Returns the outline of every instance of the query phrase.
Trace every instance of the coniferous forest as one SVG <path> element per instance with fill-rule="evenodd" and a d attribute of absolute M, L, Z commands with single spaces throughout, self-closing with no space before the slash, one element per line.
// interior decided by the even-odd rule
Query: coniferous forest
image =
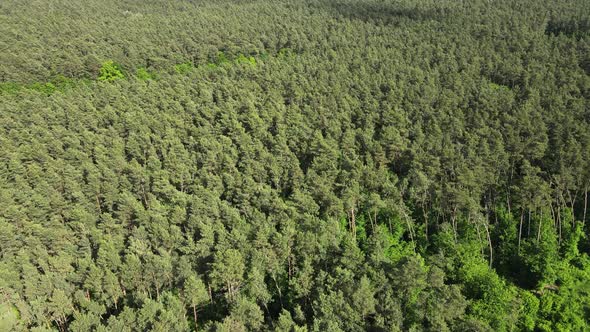
<path fill-rule="evenodd" d="M 590 2 L 585 0 L 79 0 L 25 1 L 5 0 L 0 1 L 0 331 L 590 331 Z"/>

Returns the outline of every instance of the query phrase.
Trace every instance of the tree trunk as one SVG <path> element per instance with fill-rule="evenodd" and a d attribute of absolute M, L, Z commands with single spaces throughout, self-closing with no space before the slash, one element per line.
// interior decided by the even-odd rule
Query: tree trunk
<path fill-rule="evenodd" d="M 489 249 L 489 267 L 492 268 L 493 262 L 493 249 L 490 232 L 489 229 L 489 221 L 486 221 L 486 224 L 484 224 L 484 227 L 486 231 L 488 241 Z"/>
<path fill-rule="evenodd" d="M 293 271 L 292 255 L 289 255 L 287 260 L 288 264 L 288 279 L 291 280 Z"/>
<path fill-rule="evenodd" d="M 195 325 L 195 332 L 197 331 L 197 314 L 196 307 L 193 303 L 193 313 Z"/>
<path fill-rule="evenodd" d="M 378 227 L 377 220 L 377 212 L 378 212 L 376 208 L 374 211 L 374 216 L 373 220 L 374 224 L 373 232 L 374 234 L 375 230 L 374 228 Z"/>
<path fill-rule="evenodd" d="M 507 189 L 507 197 L 506 195 L 508 211 L 509 215 L 511 213 L 510 194 L 510 186 L 512 185 L 512 181 L 514 173 L 514 161 L 511 162 L 510 171 L 510 176 L 508 185 L 506 189 Z"/>
<path fill-rule="evenodd" d="M 61 316 L 55 319 L 55 320 L 58 326 L 60 331 L 63 332 L 65 331 L 65 323 L 64 325 L 65 318 L 61 318 L 64 316 L 60 315 Z"/>
<path fill-rule="evenodd" d="M 558 221 L 558 244 L 561 245 L 562 239 L 562 226 L 561 221 Z"/>
<path fill-rule="evenodd" d="M 456 205 L 453 209 L 451 217 L 453 231 L 455 243 L 457 243 L 458 239 L 457 238 L 457 219 L 456 212 L 457 208 Z"/>
<path fill-rule="evenodd" d="M 520 223 L 519 227 L 518 242 L 518 253 L 520 253 L 521 241 L 522 234 L 522 230 L 524 218 L 524 211 L 521 207 Z"/>
<path fill-rule="evenodd" d="M 586 218 L 587 209 L 588 195 L 588 188 L 586 188 L 585 191 L 584 200 L 584 204 L 583 217 L 582 222 L 583 226 L 585 226 Z"/>
<path fill-rule="evenodd" d="M 146 194 L 143 182 L 143 180 L 142 179 L 141 187 L 142 191 L 142 195 L 145 208 L 145 209 L 149 209 L 149 205 L 148 203 Z"/>
<path fill-rule="evenodd" d="M 482 240 L 480 231 L 479 226 L 477 221 L 475 222 L 474 223 L 476 228 L 476 232 L 478 237 L 478 241 L 480 245 L 480 252 L 483 258 L 484 254 L 484 250 L 482 242 L 483 242 Z"/>
<path fill-rule="evenodd" d="M 389 233 L 392 233 L 392 231 L 391 218 L 388 218 Z"/>
<path fill-rule="evenodd" d="M 528 218 L 527 233 L 527 237 L 530 237 L 530 233 L 531 217 L 531 211 L 529 207 L 528 214 Z"/>
<path fill-rule="evenodd" d="M 553 222 L 555 227 L 559 226 L 557 224 L 557 222 L 556 217 L 553 205 L 551 200 L 550 199 L 549 203 L 551 215 L 551 218 Z"/>
<path fill-rule="evenodd" d="M 574 209 L 576 200 L 578 193 L 577 189 L 574 193 L 572 197 L 572 195 L 569 189 L 568 188 L 567 192 L 570 203 L 572 216 L 572 228 L 575 228 L 575 224 L 576 220 L 575 213 Z"/>
<path fill-rule="evenodd" d="M 353 240 L 356 241 L 356 226 L 355 213 L 354 208 L 355 207 L 351 208 L 351 220 L 352 232 Z"/>
<path fill-rule="evenodd" d="M 272 278 L 274 280 L 275 284 L 275 286 L 277 290 L 279 296 L 279 300 L 281 307 L 281 309 L 284 309 L 284 307 L 282 299 L 282 293 L 277 281 L 275 277 L 273 275 Z"/>
<path fill-rule="evenodd" d="M 428 241 L 428 218 L 425 207 L 425 203 L 423 200 L 422 205 L 422 210 L 425 226 L 425 239 L 427 243 Z"/>
<path fill-rule="evenodd" d="M 436 223 L 436 230 L 439 231 L 440 229 L 440 223 L 441 213 L 438 211 L 434 212 L 436 213 L 436 219 L 435 217 Z M 432 205 L 431 206 L 432 208 Z"/>
<path fill-rule="evenodd" d="M 208 282 L 208 290 L 210 302 L 211 304 L 213 303 L 212 290 L 211 286 Z"/>
<path fill-rule="evenodd" d="M 413 229 L 409 221 L 409 216 L 403 210 L 404 218 L 405 220 L 407 225 L 410 236 L 411 241 L 412 241 L 414 252 L 416 252 L 416 246 L 414 238 L 414 234 Z"/>
<path fill-rule="evenodd" d="M 102 214 L 101 205 L 99 197 L 99 193 L 96 193 L 95 196 L 96 200 L 97 208 L 99 215 Z"/>
<path fill-rule="evenodd" d="M 374 210 L 374 214 L 373 212 L 374 218 L 372 217 L 371 212 L 372 211 L 367 211 L 367 214 L 371 225 L 371 229 L 372 233 L 375 233 L 376 221 L 376 210 Z"/>
<path fill-rule="evenodd" d="M 539 220 L 539 224 L 537 238 L 537 243 L 539 243 L 541 236 L 541 231 L 543 218 L 543 214 L 541 211 L 541 216 Z"/>
<path fill-rule="evenodd" d="M 561 221 L 561 209 L 560 205 L 558 205 L 557 210 L 557 218 L 560 230 L 562 226 L 560 225 L 562 224 Z"/>

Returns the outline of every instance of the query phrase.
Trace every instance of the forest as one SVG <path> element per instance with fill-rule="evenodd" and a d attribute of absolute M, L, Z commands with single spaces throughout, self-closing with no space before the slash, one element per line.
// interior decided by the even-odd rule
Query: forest
<path fill-rule="evenodd" d="M 0 331 L 122 331 L 290 331 L 294 332 L 379 331 L 590 331 L 590 0 L 481 0 L 1 0 L 0 13 Z"/>

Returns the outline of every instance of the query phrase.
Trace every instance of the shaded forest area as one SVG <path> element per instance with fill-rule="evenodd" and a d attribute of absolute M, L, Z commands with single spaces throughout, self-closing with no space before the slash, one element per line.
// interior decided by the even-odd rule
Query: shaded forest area
<path fill-rule="evenodd" d="M 278 0 L 166 1 L 162 0 L 0 1 L 0 331 L 590 331 L 590 1 L 428 0 Z"/>

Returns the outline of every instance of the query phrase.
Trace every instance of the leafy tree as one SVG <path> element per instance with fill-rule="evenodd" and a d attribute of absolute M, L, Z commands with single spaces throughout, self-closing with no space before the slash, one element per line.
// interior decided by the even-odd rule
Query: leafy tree
<path fill-rule="evenodd" d="M 112 81 L 120 79 L 124 79 L 125 77 L 120 68 L 119 65 L 115 64 L 112 60 L 108 60 L 104 62 L 103 63 L 99 72 L 98 80 L 105 81 Z"/>
<path fill-rule="evenodd" d="M 588 191 L 590 187 L 589 58 L 587 1 L 453 1 L 401 0 L 394 3 L 371 0 L 314 1 L 149 1 L 27 2 L 6 0 L 0 6 L 0 29 L 4 38 L 0 55 L 0 322 L 0 330 L 33 331 L 187 331 L 191 329 L 241 331 L 271 330 L 282 331 L 586 331 L 590 323 Z"/>
<path fill-rule="evenodd" d="M 228 298 L 231 302 L 235 299 L 239 291 L 241 285 L 244 279 L 245 265 L 243 256 L 240 251 L 233 249 L 229 249 L 216 253 L 211 273 L 211 279 L 219 288 L 225 290 Z"/>
<path fill-rule="evenodd" d="M 192 308 L 193 315 L 195 327 L 196 330 L 198 324 L 197 317 L 197 309 L 209 301 L 209 295 L 206 287 L 204 283 L 201 279 L 194 276 L 190 276 L 185 282 L 184 289 L 184 296 L 186 300 Z"/>

